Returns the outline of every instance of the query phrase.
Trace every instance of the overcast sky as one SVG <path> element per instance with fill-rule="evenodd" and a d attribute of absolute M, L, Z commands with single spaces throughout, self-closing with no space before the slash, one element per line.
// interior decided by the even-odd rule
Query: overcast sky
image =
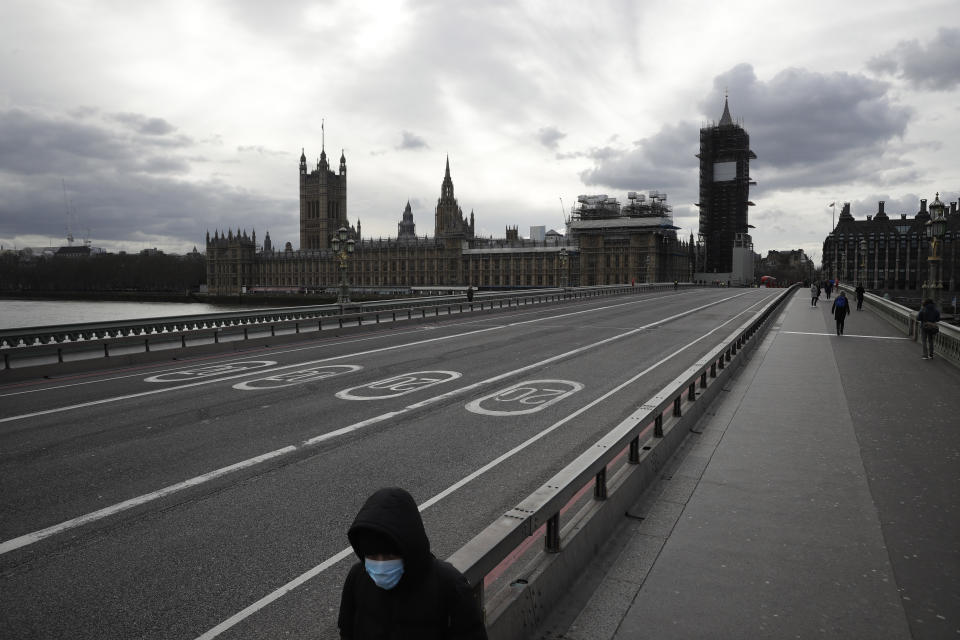
<path fill-rule="evenodd" d="M 475 211 L 478 234 L 502 236 L 507 225 L 564 229 L 562 204 L 568 211 L 579 194 L 606 194 L 624 199 L 627 191 L 665 190 L 685 236 L 697 228 L 699 127 L 720 119 L 726 89 L 733 117 L 744 124 L 756 155 L 750 217 L 757 252 L 803 248 L 818 259 L 831 222 L 830 201 L 851 201 L 857 219 L 874 212 L 881 198 L 889 214 L 916 214 L 919 198 L 956 200 L 960 187 L 960 4 L 954 0 L 810 0 L 785 2 L 656 0 L 572 2 L 428 1 L 417 2 L 206 0 L 127 2 L 118 0 L 4 0 L 0 5 L 0 241 L 4 248 L 63 244 L 70 211 L 73 233 L 109 250 L 202 250 L 206 230 L 244 228 L 298 246 L 298 160 L 303 147 L 312 167 L 320 153 L 323 118 L 327 155 L 348 160 L 348 219 L 361 220 L 364 237 L 393 235 L 409 198 L 419 234 L 431 234 L 447 153 L 457 197 L 464 212 Z"/>

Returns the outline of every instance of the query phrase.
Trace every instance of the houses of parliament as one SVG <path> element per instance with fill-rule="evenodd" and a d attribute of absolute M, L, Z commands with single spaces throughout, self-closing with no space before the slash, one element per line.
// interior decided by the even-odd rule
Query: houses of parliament
<path fill-rule="evenodd" d="M 354 242 L 355 252 L 346 260 L 346 276 L 351 288 L 358 292 L 426 287 L 529 288 L 676 281 L 689 281 L 692 275 L 692 244 L 678 238 L 666 196 L 653 191 L 648 195 L 630 192 L 627 204 L 606 196 L 582 196 L 567 220 L 566 234 L 548 233 L 542 238 L 521 238 L 517 226 L 507 226 L 503 238 L 477 237 L 473 211 L 465 217 L 455 195 L 448 156 L 435 209 L 433 235 L 418 235 L 409 200 L 401 214 L 396 237 L 383 239 L 363 238 L 359 218 L 353 225 L 348 216 L 346 157 L 341 153 L 336 173 L 332 170 L 323 148 L 315 168 L 308 168 L 305 152 L 299 162 L 300 246 L 295 250 L 289 242 L 283 247 L 274 247 L 268 232 L 259 246 L 255 232 L 235 231 L 207 233 L 206 245 L 208 290 L 211 295 L 235 295 L 245 292 L 327 291 L 339 284 L 340 259 L 330 240 L 343 227 Z"/>

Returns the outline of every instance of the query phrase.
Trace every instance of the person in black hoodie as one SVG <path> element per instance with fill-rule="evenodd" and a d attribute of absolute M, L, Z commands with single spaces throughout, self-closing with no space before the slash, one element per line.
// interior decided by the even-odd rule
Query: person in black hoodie
<path fill-rule="evenodd" d="M 857 310 L 862 310 L 863 301 L 864 299 L 865 289 L 862 282 L 857 284 L 857 287 L 855 288 L 855 292 L 857 304 Z"/>
<path fill-rule="evenodd" d="M 936 334 L 940 332 L 937 324 L 941 318 L 940 313 L 932 299 L 926 299 L 918 314 L 917 319 L 921 324 L 920 328 L 922 341 L 923 351 L 922 359 L 932 359 L 934 356 L 934 345 Z"/>
<path fill-rule="evenodd" d="M 850 312 L 850 306 L 845 294 L 842 290 L 835 300 L 832 306 L 831 311 L 835 318 L 837 335 L 843 335 L 845 318 Z"/>
<path fill-rule="evenodd" d="M 360 561 L 351 568 L 344 585 L 338 620 L 341 638 L 352 640 L 393 639 L 414 639 L 486 640 L 487 636 L 482 615 L 464 576 L 450 564 L 434 556 L 416 503 L 410 494 L 401 488 L 382 488 L 367 499 L 348 531 L 348 538 Z"/>

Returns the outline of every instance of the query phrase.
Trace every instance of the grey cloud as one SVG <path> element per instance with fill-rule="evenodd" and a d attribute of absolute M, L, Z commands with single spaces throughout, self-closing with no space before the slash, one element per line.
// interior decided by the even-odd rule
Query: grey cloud
<path fill-rule="evenodd" d="M 455 122 L 454 113 L 481 107 L 486 117 L 517 126 L 524 138 L 546 121 L 569 121 L 570 114 L 582 114 L 587 107 L 582 102 L 570 99 L 569 69 L 591 68 L 596 82 L 615 82 L 596 61 L 623 51 L 616 37 L 632 43 L 637 33 L 629 17 L 635 10 L 629 2 L 606 3 L 590 9 L 588 25 L 583 20 L 546 24 L 540 9 L 507 2 L 459 3 L 455 11 L 445 2 L 429 0 L 413 3 L 410 20 L 399 35 L 383 43 L 390 55 L 343 61 L 367 81 L 350 85 L 340 99 L 359 110 L 369 110 L 373 116 L 388 95 L 392 112 L 417 131 L 438 131 Z M 583 39 L 583 32 L 592 28 L 604 29 L 605 38 Z M 357 37 L 349 26 L 335 38 Z M 575 40 L 578 46 L 562 45 Z"/>
<path fill-rule="evenodd" d="M 121 165 L 131 162 L 133 158 L 130 148 L 118 137 L 101 127 L 30 113 L 18 109 L 0 112 L 0 173 L 17 173 L 21 174 L 52 173 L 60 174 L 69 173 L 76 169 L 77 163 L 87 166 L 108 164 Z"/>
<path fill-rule="evenodd" d="M 580 173 L 581 180 L 585 185 L 608 186 L 623 189 L 654 189 L 670 191 L 689 189 L 696 176 L 696 159 L 698 132 L 696 125 L 692 123 L 665 124 L 654 136 L 637 141 L 630 149 L 616 149 L 610 146 L 591 150 L 588 154 L 595 162 L 595 166 Z"/>
<path fill-rule="evenodd" d="M 143 159 L 138 161 L 134 167 L 136 171 L 157 174 L 180 173 L 187 173 L 190 168 L 189 162 L 181 158 L 171 157 L 160 157 L 156 156 Z"/>
<path fill-rule="evenodd" d="M 751 136 L 751 145 L 759 157 L 758 165 L 782 169 L 799 168 L 843 157 L 851 161 L 878 154 L 890 141 L 903 135 L 913 114 L 909 108 L 893 104 L 887 94 L 888 84 L 861 75 L 837 72 L 824 74 L 796 68 L 785 69 L 766 82 L 757 79 L 751 65 L 741 64 L 715 79 L 713 92 L 700 106 L 705 113 L 715 113 L 718 120 L 723 104 L 722 87 L 729 87 L 731 114 L 743 118 L 745 128 Z"/>
<path fill-rule="evenodd" d="M 0 188 L 5 196 L 0 199 L 0 237 L 11 238 L 33 235 L 61 237 L 64 227 L 64 196 L 61 179 L 65 179 L 67 195 L 77 213 L 76 229 L 90 229 L 93 242 L 129 243 L 131 238 L 159 237 L 181 239 L 184 246 L 200 245 L 204 225 L 209 224 L 211 229 L 261 226 L 276 230 L 272 237 L 297 242 L 297 203 L 289 198 L 272 198 L 237 188 L 217 179 L 200 183 L 176 178 L 189 172 L 191 162 L 203 160 L 194 154 L 182 155 L 126 129 L 111 129 L 108 121 L 79 121 L 16 109 L 0 111 Z M 168 136 L 176 146 L 178 136 Z"/>
<path fill-rule="evenodd" d="M 760 183 L 751 189 L 754 197 L 768 192 L 863 181 L 894 187 L 917 179 L 917 168 L 904 161 L 898 146 L 913 115 L 911 110 L 893 103 L 887 96 L 887 84 L 860 74 L 836 73 L 822 74 L 800 69 L 786 69 L 767 81 L 758 80 L 751 65 L 741 64 L 715 78 L 713 90 L 699 106 L 712 122 L 718 121 L 723 110 L 724 86 L 729 88 L 731 112 L 735 119 L 741 119 L 759 158 L 751 163 L 751 175 Z M 579 174 L 584 185 L 625 189 L 661 189 L 667 191 L 674 202 L 695 202 L 697 197 L 699 128 L 705 124 L 690 121 L 663 125 L 657 133 L 623 148 L 609 146 L 559 155 L 558 158 L 589 157 L 594 165 Z"/>
<path fill-rule="evenodd" d="M 192 144 L 187 137 L 177 136 L 161 139 L 152 137 L 131 139 L 128 134 L 97 124 L 90 124 L 17 109 L 0 112 L 0 173 L 72 175 L 83 172 L 108 170 L 120 172 L 156 170 L 161 173 L 186 170 L 185 161 L 174 156 L 155 155 L 152 148 L 182 148 Z"/>
<path fill-rule="evenodd" d="M 867 63 L 867 67 L 876 73 L 897 76 L 906 80 L 916 88 L 938 91 L 951 91 L 960 83 L 960 28 L 951 28 L 941 27 L 935 37 L 925 45 L 917 40 L 902 41 L 889 51 L 873 58 Z"/>
<path fill-rule="evenodd" d="M 184 247 L 196 244 L 202 248 L 203 233 L 208 227 L 211 233 L 216 229 L 257 228 L 260 235 L 269 227 L 273 239 L 298 243 L 297 204 L 293 199 L 270 198 L 238 188 L 217 180 L 195 183 L 145 173 L 84 175 L 67 180 L 66 189 L 76 215 L 76 228 L 88 230 L 95 245 L 99 242 L 129 244 L 132 237 L 160 237 L 180 239 Z M 63 195 L 59 178 L 52 176 L 30 175 L 17 182 L 5 184 L 5 197 L 0 203 L 0 238 L 34 235 L 62 237 L 65 217 Z"/>
<path fill-rule="evenodd" d="M 554 149 L 558 146 L 558 142 L 566 136 L 567 134 L 561 131 L 555 126 L 551 125 L 552 126 L 542 127 L 537 131 L 537 136 L 541 144 L 550 149 Z"/>
<path fill-rule="evenodd" d="M 269 149 L 261 145 L 242 145 L 237 147 L 237 151 L 240 153 L 255 153 L 259 155 L 276 156 L 280 156 L 287 155 L 287 152 Z"/>
<path fill-rule="evenodd" d="M 67 111 L 68 115 L 76 119 L 81 119 L 97 115 L 100 111 L 95 107 L 81 106 Z"/>
<path fill-rule="evenodd" d="M 395 148 L 399 150 L 407 150 L 425 148 L 429 148 L 429 146 L 423 138 L 411 132 L 405 130 L 401 132 L 401 141 Z"/>
<path fill-rule="evenodd" d="M 152 117 L 148 117 L 141 114 L 131 113 L 118 113 L 112 115 L 112 119 L 125 125 L 137 132 L 144 135 L 161 136 L 171 133 L 177 129 L 162 118 Z"/>

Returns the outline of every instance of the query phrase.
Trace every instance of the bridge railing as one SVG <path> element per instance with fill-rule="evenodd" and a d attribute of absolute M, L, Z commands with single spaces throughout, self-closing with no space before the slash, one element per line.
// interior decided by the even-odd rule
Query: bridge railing
<path fill-rule="evenodd" d="M 743 361 L 742 355 L 757 344 L 768 321 L 797 286 L 786 289 L 702 358 L 646 401 L 606 435 L 510 511 L 504 514 L 451 556 L 449 560 L 464 573 L 484 611 L 491 640 L 528 638 L 591 560 L 596 551 L 655 477 L 731 374 Z M 540 549 L 533 545 L 542 537 Z"/>
<path fill-rule="evenodd" d="M 869 293 L 864 294 L 864 305 L 870 310 L 876 313 L 882 318 L 915 341 L 921 340 L 921 323 L 917 319 L 918 311 L 879 296 Z M 938 323 L 940 330 L 934 339 L 934 351 L 937 356 L 941 357 L 955 365 L 960 367 L 960 328 L 942 321 Z M 839 287 L 846 291 L 851 300 L 855 299 L 855 290 L 846 284 Z"/>
<path fill-rule="evenodd" d="M 0 351 L 3 355 L 5 370 L 45 357 L 54 358 L 59 364 L 68 359 L 84 359 L 155 350 L 185 348 L 196 345 L 276 336 L 280 334 L 294 334 L 418 318 L 422 319 L 457 313 L 479 311 L 592 297 L 651 292 L 674 288 L 672 283 L 621 285 L 530 290 L 476 294 L 472 302 L 468 302 L 465 295 L 433 296 L 340 305 L 336 304 L 277 308 L 113 321 L 41 326 L 0 330 Z M 686 282 L 682 287 L 694 286 Z"/>

